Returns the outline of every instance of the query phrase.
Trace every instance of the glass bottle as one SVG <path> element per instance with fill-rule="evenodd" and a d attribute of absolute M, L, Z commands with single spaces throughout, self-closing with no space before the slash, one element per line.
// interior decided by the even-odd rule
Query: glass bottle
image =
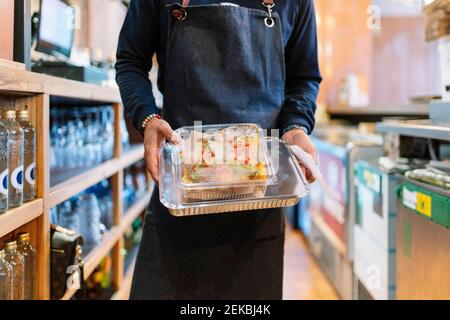
<path fill-rule="evenodd" d="M 65 201 L 62 205 L 58 206 L 58 214 L 59 224 L 63 227 L 67 229 L 72 230 L 79 233 L 80 227 L 80 218 L 76 210 L 78 202 L 75 197 L 71 200 Z"/>
<path fill-rule="evenodd" d="M 18 241 L 17 250 L 24 258 L 25 266 L 25 277 L 24 296 L 25 300 L 37 300 L 36 283 L 36 272 L 37 266 L 36 255 L 36 251 L 30 242 L 30 237 L 29 233 L 20 233 L 17 237 L 17 243 Z"/>
<path fill-rule="evenodd" d="M 5 252 L 4 250 L 0 250 L 0 300 L 13 300 L 13 271 L 12 267 L 5 259 Z"/>
<path fill-rule="evenodd" d="M 93 194 L 82 194 L 79 199 L 79 206 L 75 209 L 79 217 L 80 221 L 80 227 L 79 234 L 83 236 L 84 244 L 84 250 L 87 254 L 95 247 L 100 244 L 101 240 L 101 211 L 99 206 L 97 197 Z"/>
<path fill-rule="evenodd" d="M 13 300 L 24 300 L 24 286 L 25 276 L 24 278 L 25 270 L 25 265 L 23 256 L 17 251 L 17 245 L 16 241 L 12 241 L 5 243 L 5 260 L 12 266 L 13 274 Z"/>
<path fill-rule="evenodd" d="M 8 208 L 8 177 L 9 173 L 8 168 L 9 153 L 8 138 L 8 130 L 0 119 L 0 214 L 6 212 Z"/>
<path fill-rule="evenodd" d="M 25 110 L 16 112 L 17 121 L 21 126 L 24 132 L 24 142 L 23 146 L 24 152 L 24 171 L 23 202 L 29 202 L 35 198 L 35 184 L 36 162 L 36 131 L 29 119 L 29 112 Z"/>
<path fill-rule="evenodd" d="M 16 120 L 16 114 L 14 110 L 11 110 L 4 112 L 4 124 L 8 131 L 9 144 L 9 163 L 8 204 L 8 208 L 14 208 L 23 205 L 23 150 L 24 132 L 22 128 Z"/>

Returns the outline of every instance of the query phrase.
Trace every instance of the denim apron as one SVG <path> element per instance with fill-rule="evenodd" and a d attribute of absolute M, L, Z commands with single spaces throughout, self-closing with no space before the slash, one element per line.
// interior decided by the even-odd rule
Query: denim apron
<path fill-rule="evenodd" d="M 200 121 L 204 124 L 243 123 L 259 123 L 264 129 L 276 128 L 279 113 L 284 103 L 285 75 L 284 49 L 281 22 L 278 14 L 272 11 L 273 0 L 263 0 L 260 10 L 228 5 L 198 5 L 188 6 L 189 1 L 183 0 L 182 4 L 173 4 L 169 9 L 170 15 L 167 48 L 163 117 L 174 128 L 193 125 L 194 121 Z M 284 231 L 284 221 L 280 209 L 275 209 L 192 217 L 175 218 L 160 204 L 158 192 L 154 192 L 146 218 L 143 237 L 136 264 L 131 295 L 131 299 L 282 299 Z"/>

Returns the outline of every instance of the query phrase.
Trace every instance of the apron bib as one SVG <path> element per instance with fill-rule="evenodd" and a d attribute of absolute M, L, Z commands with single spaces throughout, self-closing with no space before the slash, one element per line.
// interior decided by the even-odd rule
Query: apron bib
<path fill-rule="evenodd" d="M 176 4 L 168 7 L 170 16 L 167 49 L 163 117 L 174 128 L 193 125 L 195 121 L 202 121 L 203 125 L 230 123 L 259 123 L 264 129 L 276 128 L 279 113 L 284 103 L 285 75 L 284 51 L 281 22 L 278 14 L 272 12 L 272 0 L 264 0 L 260 10 L 226 5 L 209 5 L 187 6 L 189 1 L 183 0 L 183 5 Z M 131 299 L 281 299 L 282 289 L 284 231 L 284 220 L 280 209 L 264 210 L 206 216 L 174 218 L 159 201 L 159 193 L 156 189 L 153 195 L 146 218 L 143 238 L 137 259 L 131 295 Z"/>
<path fill-rule="evenodd" d="M 285 66 L 282 28 L 278 13 L 269 13 L 269 9 L 261 5 L 261 10 L 241 7 L 218 5 L 194 6 L 183 8 L 176 5 L 168 9 L 172 16 L 169 23 L 163 116 L 174 128 L 193 125 L 195 121 L 201 121 L 205 124 L 240 123 L 257 123 L 266 129 L 276 128 L 278 117 L 284 102 L 285 78 Z M 265 24 L 270 14 L 273 24 L 271 28 Z M 184 17 L 176 18 L 180 10 Z"/>

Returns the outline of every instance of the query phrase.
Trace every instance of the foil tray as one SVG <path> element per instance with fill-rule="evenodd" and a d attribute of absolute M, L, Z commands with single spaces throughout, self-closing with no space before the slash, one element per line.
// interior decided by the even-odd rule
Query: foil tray
<path fill-rule="evenodd" d="M 254 194 L 250 195 L 247 193 L 243 194 L 241 198 L 236 196 L 230 199 L 220 200 L 204 200 L 196 202 L 193 201 L 188 203 L 184 202 L 183 195 L 184 191 L 178 181 L 176 174 L 175 165 L 172 161 L 171 150 L 174 147 L 166 143 L 161 149 L 160 154 L 160 201 L 169 211 L 174 216 L 179 217 L 212 214 L 227 213 L 236 213 L 254 210 L 289 207 L 298 204 L 301 198 L 305 197 L 309 192 L 309 186 L 294 156 L 291 152 L 288 146 L 276 138 L 265 138 L 269 154 L 274 168 L 275 178 L 265 187 Z M 203 199 L 208 199 L 207 195 L 210 190 L 205 190 L 205 198 L 199 194 L 199 198 Z"/>

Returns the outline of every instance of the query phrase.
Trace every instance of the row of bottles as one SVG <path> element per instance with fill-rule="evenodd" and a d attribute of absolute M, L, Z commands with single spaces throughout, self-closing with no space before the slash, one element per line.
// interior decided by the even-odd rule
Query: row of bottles
<path fill-rule="evenodd" d="M 18 111 L 11 110 L 3 112 L 0 122 L 0 215 L 9 209 L 21 206 L 25 202 L 32 201 L 35 197 L 35 177 L 36 167 L 35 163 L 36 153 L 36 130 L 30 122 L 28 111 Z"/>
<path fill-rule="evenodd" d="M 36 251 L 30 242 L 30 237 L 29 233 L 19 233 L 16 241 L 9 241 L 5 243 L 4 248 L 0 252 L 0 300 L 35 300 L 37 297 L 36 282 L 36 270 L 37 266 Z"/>

